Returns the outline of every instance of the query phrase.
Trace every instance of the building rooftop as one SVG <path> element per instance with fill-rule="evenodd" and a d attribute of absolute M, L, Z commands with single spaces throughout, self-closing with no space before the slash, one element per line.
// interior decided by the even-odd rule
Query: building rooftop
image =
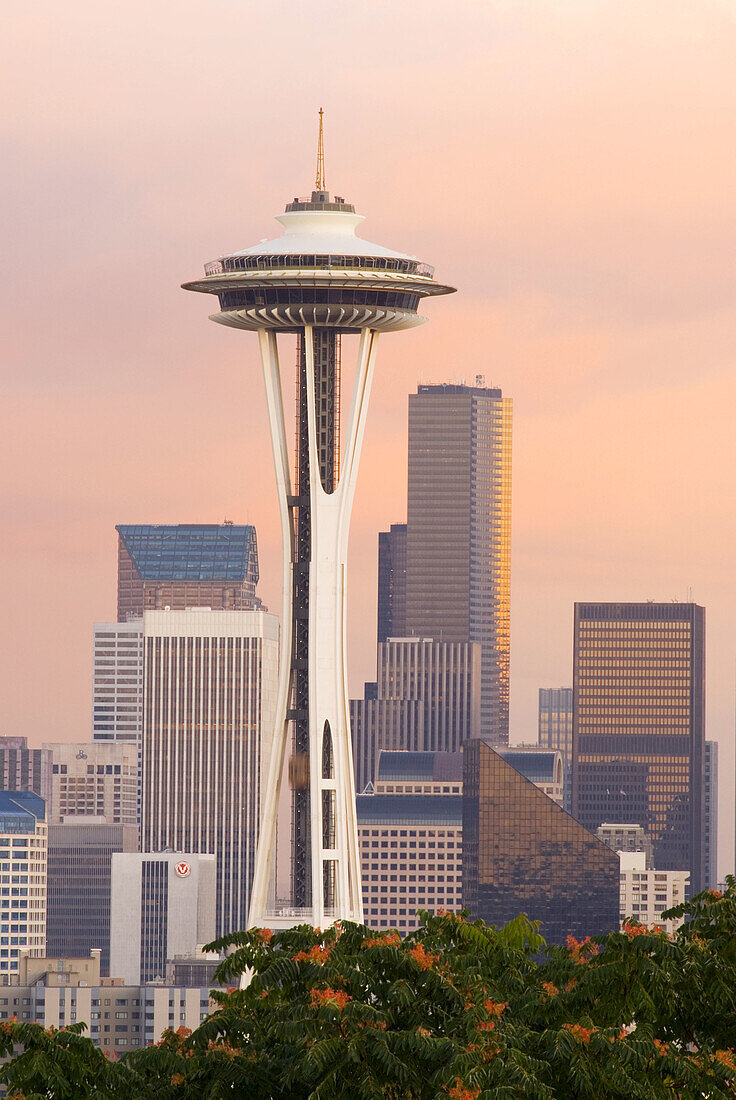
<path fill-rule="evenodd" d="M 46 821 L 46 804 L 44 799 L 33 791 L 12 791 L 2 790 L 0 794 L 0 833 L 19 833 L 34 832 L 37 820 Z"/>
<path fill-rule="evenodd" d="M 383 782 L 390 781 L 441 781 L 445 780 L 461 782 L 463 777 L 462 753 L 458 753 L 423 751 L 390 751 L 382 750 L 379 755 L 377 774 L 377 781 Z"/>
<path fill-rule="evenodd" d="M 556 761 L 560 757 L 560 753 L 556 750 L 532 752 L 528 751 L 516 751 L 512 748 L 497 747 L 496 750 L 506 762 L 532 782 L 536 783 L 543 782 L 551 783 L 555 782 Z"/>
<path fill-rule="evenodd" d="M 258 576 L 256 534 L 254 526 L 229 524 L 219 525 L 120 525 L 116 528 L 143 581 L 187 581 L 192 582 L 225 581 L 233 583 L 242 583 L 255 566 L 256 581 Z"/>
<path fill-rule="evenodd" d="M 405 795 L 360 795 L 356 797 L 357 818 L 359 826 L 396 824 L 413 826 L 420 825 L 462 826 L 463 802 L 462 796 L 432 795 Z"/>

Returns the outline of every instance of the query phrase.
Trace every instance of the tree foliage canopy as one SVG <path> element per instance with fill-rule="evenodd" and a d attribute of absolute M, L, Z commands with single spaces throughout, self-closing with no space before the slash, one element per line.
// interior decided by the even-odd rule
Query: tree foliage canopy
<path fill-rule="evenodd" d="M 348 922 L 320 933 L 305 926 L 277 934 L 257 929 L 224 937 L 211 947 L 230 952 L 219 968 L 218 979 L 234 986 L 214 995 L 219 1008 L 194 1031 L 166 1032 L 159 1043 L 109 1060 L 83 1034 L 83 1024 L 51 1032 L 36 1024 L 13 1022 L 0 1026 L 0 1054 L 15 1056 L 0 1069 L 11 1096 L 33 1100 L 101 1100 L 211 1100 L 241 1096 L 254 1100 L 512 1100 L 598 1100 L 602 1097 L 646 1100 L 736 1097 L 736 881 L 731 879 L 725 896 L 709 891 L 668 913 L 687 918 L 674 937 L 630 922 L 624 931 L 560 947 L 546 947 L 535 925 L 522 915 L 501 930 L 451 914 L 424 915 L 422 928 L 402 940 L 396 932 L 380 934 Z M 253 971 L 247 989 L 234 988 L 245 970 Z"/>

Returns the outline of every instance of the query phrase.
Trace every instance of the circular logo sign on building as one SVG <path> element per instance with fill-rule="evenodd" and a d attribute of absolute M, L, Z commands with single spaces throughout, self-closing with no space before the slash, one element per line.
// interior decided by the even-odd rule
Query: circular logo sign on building
<path fill-rule="evenodd" d="M 180 877 L 185 878 L 189 876 L 191 869 L 189 864 L 185 861 L 181 861 L 177 863 L 175 868 L 176 874 Z"/>

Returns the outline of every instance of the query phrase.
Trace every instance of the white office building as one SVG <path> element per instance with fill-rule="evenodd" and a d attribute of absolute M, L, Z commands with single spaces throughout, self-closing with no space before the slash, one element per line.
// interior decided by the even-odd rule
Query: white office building
<path fill-rule="evenodd" d="M 95 623 L 93 630 L 93 711 L 92 736 L 94 741 L 119 741 L 139 745 L 141 736 L 143 692 L 143 670 L 142 659 L 143 645 L 142 622 L 140 618 L 122 622 Z"/>
<path fill-rule="evenodd" d="M 167 963 L 176 955 L 195 957 L 198 947 L 215 938 L 216 900 L 216 861 L 214 855 L 169 852 L 165 853 L 113 853 L 112 860 L 110 949 L 110 973 L 113 978 L 122 978 L 126 986 L 166 979 Z"/>
<path fill-rule="evenodd" d="M 192 609 L 181 611 L 144 611 L 144 702 L 142 752 L 141 850 L 148 853 L 165 851 L 215 854 L 217 863 L 217 935 L 247 927 L 248 906 L 261 814 L 261 799 L 274 731 L 278 670 L 278 619 L 273 615 L 258 611 Z"/>
<path fill-rule="evenodd" d="M 46 938 L 47 870 L 47 829 L 45 801 L 32 791 L 0 791 L 0 985 L 7 985 L 18 976 L 20 954 L 36 957 L 44 955 Z"/>
<path fill-rule="evenodd" d="M 685 901 L 689 875 L 689 871 L 663 871 L 647 868 L 647 857 L 644 851 L 633 852 L 619 852 L 620 864 L 620 913 L 622 926 L 626 919 L 632 917 L 641 923 L 649 926 L 656 925 L 671 933 L 682 924 L 682 920 L 662 920 L 662 912 Z"/>

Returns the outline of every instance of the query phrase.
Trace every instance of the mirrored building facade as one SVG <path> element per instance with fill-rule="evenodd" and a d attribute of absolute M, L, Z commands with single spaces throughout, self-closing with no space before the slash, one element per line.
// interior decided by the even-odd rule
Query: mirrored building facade
<path fill-rule="evenodd" d="M 499 927 L 522 913 L 540 922 L 540 930 L 548 943 L 563 943 L 569 933 L 579 938 L 618 929 L 619 917 L 619 857 L 481 739 L 464 745 L 463 824 L 463 904 L 473 915 Z"/>
<path fill-rule="evenodd" d="M 604 823 L 624 822 L 643 826 L 651 840 L 654 867 L 659 870 L 686 870 L 690 872 L 689 887 L 694 894 L 703 888 L 705 867 L 704 788 L 704 609 L 694 603 L 579 603 L 575 605 L 572 812 L 579 822 L 592 831 Z"/>

